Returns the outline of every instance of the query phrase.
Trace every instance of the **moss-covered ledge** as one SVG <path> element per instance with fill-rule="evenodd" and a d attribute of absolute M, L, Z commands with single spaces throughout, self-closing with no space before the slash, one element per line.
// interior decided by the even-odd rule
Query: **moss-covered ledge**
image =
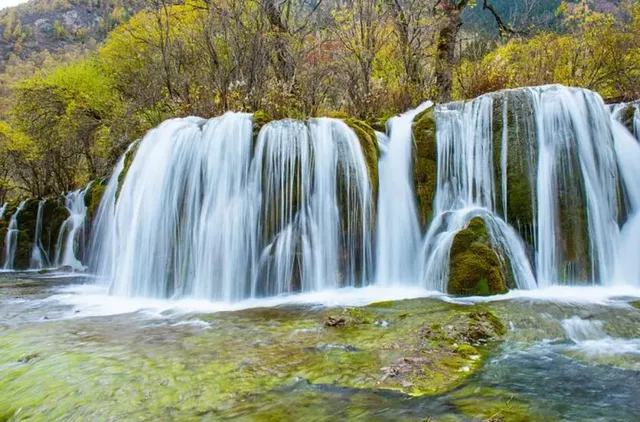
<path fill-rule="evenodd" d="M 0 414 L 13 414 L 18 408 L 22 418 L 39 417 L 50 421 L 79 411 L 87 419 L 126 419 L 141 411 L 146 418 L 163 417 L 169 408 L 176 419 L 212 414 L 222 418 L 229 411 L 258 396 L 269 397 L 270 393 L 300 380 L 315 386 L 361 390 L 393 390 L 409 396 L 438 395 L 454 390 L 477 372 L 505 333 L 505 326 L 485 305 L 463 306 L 430 299 L 416 299 L 358 308 L 267 308 L 191 316 L 194 320 L 213 325 L 215 329 L 197 329 L 188 325 L 156 326 L 143 329 L 132 323 L 130 315 L 40 323 L 3 331 L 0 337 L 0 366 L 3 376 L 0 381 L 4 394 L 0 396 Z"/>

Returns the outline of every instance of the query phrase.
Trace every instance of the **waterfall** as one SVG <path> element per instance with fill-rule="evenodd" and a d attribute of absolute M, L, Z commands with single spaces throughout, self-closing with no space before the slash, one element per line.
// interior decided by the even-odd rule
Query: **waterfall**
<path fill-rule="evenodd" d="M 312 120 L 307 124 L 294 121 L 273 122 L 263 128 L 259 136 L 252 168 L 254 186 L 261 191 L 262 205 L 259 231 L 263 246 L 252 291 L 261 294 L 280 294 L 294 290 L 311 291 L 344 286 L 362 286 L 368 282 L 372 267 L 371 244 L 371 189 L 367 169 L 357 136 L 341 120 L 322 118 Z"/>
<path fill-rule="evenodd" d="M 7 231 L 5 241 L 5 254 L 4 261 L 3 270 L 13 270 L 16 251 L 19 231 L 17 217 L 27 201 L 23 200 L 19 205 L 14 213 L 11 217 L 9 225 Z"/>
<path fill-rule="evenodd" d="M 622 124 L 614 120 L 613 128 L 616 156 L 620 173 L 627 214 L 627 221 L 622 225 L 616 258 L 615 272 L 613 278 L 614 283 L 623 284 L 630 282 L 640 282 L 640 261 L 637 256 L 640 249 L 640 169 L 640 144 L 633 138 Z"/>
<path fill-rule="evenodd" d="M 610 105 L 610 110 L 614 119 L 622 123 L 626 123 L 628 128 L 635 137 L 636 139 L 640 141 L 640 100 L 633 103 L 622 103 Z"/>
<path fill-rule="evenodd" d="M 7 208 L 8 204 L 5 202 L 0 208 L 0 219 L 2 219 L 3 218 Z"/>
<path fill-rule="evenodd" d="M 609 111 L 597 93 L 554 85 L 505 91 L 484 95 L 472 101 L 438 105 L 434 110 L 436 149 L 428 153 L 436 172 L 429 225 L 424 233 L 419 224 L 412 161 L 422 159 L 414 154 L 413 120 L 433 104 L 428 102 L 387 122 L 388 134 L 376 133 L 379 154 L 377 203 L 373 201 L 372 170 L 363 149 L 363 141 L 343 120 L 324 118 L 273 121 L 261 127 L 256 137 L 252 114 L 230 112 L 211 120 L 192 117 L 168 120 L 146 134 L 116 165 L 96 215 L 91 242 L 90 269 L 109 281 L 111 294 L 164 298 L 193 298 L 231 302 L 245 299 L 368 284 L 418 286 L 446 293 L 450 275 L 452 245 L 456 235 L 478 217 L 484 221 L 483 251 L 494 249 L 509 288 L 529 289 L 562 284 L 637 284 L 640 280 L 640 265 L 634 254 L 640 249 L 640 163 L 640 146 L 617 120 L 616 107 Z"/>
<path fill-rule="evenodd" d="M 506 209 L 506 199 L 496 201 L 495 185 L 493 171 L 493 132 L 492 127 L 493 97 L 484 96 L 470 103 L 456 103 L 438 106 L 436 110 L 438 158 L 437 185 L 434 206 L 434 217 L 425 237 L 422 248 L 423 254 L 426 258 L 421 279 L 424 286 L 432 290 L 446 291 L 449 275 L 451 245 L 456 234 L 466 226 L 473 217 L 482 217 L 486 224 L 492 245 L 509 258 L 517 286 L 522 289 L 535 288 L 535 281 L 522 243 L 515 230 L 497 215 L 496 207 Z M 506 158 L 501 157 L 500 161 L 501 165 L 506 165 Z M 507 182 L 501 179 L 501 185 L 505 186 Z M 499 142 L 504 142 L 501 134 Z M 500 109 L 501 120 L 503 115 Z"/>
<path fill-rule="evenodd" d="M 69 217 L 63 222 L 58 236 L 56 250 L 55 263 L 57 267 L 67 266 L 76 269 L 80 269 L 84 267 L 78 255 L 79 244 L 82 242 L 82 232 L 85 223 L 87 208 L 85 202 L 85 196 L 88 190 L 91 186 L 91 182 L 87 186 L 82 189 L 70 192 L 65 195 L 65 205 L 69 213 Z"/>
<path fill-rule="evenodd" d="M 252 115 L 240 113 L 229 113 L 214 119 L 185 118 L 169 120 L 147 134 L 139 144 L 114 205 L 118 175 L 123 171 L 123 162 L 119 163 L 110 181 L 98 213 L 92 244 L 97 246 L 99 258 L 91 261 L 106 261 L 99 269 L 111 282 L 111 293 L 119 295 L 162 297 L 189 297 L 228 301 L 300 291 L 312 291 L 335 287 L 364 285 L 370 279 L 371 265 L 372 191 L 368 171 L 357 135 L 343 121 L 326 118 L 312 119 L 307 122 L 288 120 L 272 122 L 264 126 L 254 143 Z M 114 213 L 113 221 L 106 215 Z"/>
<path fill-rule="evenodd" d="M 48 265 L 47 259 L 47 255 L 42 244 L 42 234 L 43 214 L 44 206 L 47 200 L 43 199 L 39 201 L 37 213 L 36 225 L 33 239 L 30 269 L 42 269 L 46 265 Z"/>
<path fill-rule="evenodd" d="M 379 190 L 376 251 L 376 279 L 378 284 L 414 284 L 419 274 L 419 256 L 421 240 L 421 233 L 417 213 L 411 163 L 413 142 L 412 126 L 414 118 L 423 111 L 433 106 L 433 102 L 426 102 L 417 108 L 401 115 L 390 119 L 387 123 L 389 133 L 388 140 L 383 141 L 384 146 L 379 163 Z"/>
<path fill-rule="evenodd" d="M 609 111 L 597 94 L 586 90 L 551 86 L 488 93 L 470 102 L 439 105 L 436 111 L 438 158 L 438 172 L 433 221 L 425 237 L 423 282 L 429 287 L 445 292 L 449 273 L 449 251 L 455 234 L 466 226 L 473 217 L 482 217 L 486 222 L 491 244 L 511 265 L 517 286 L 524 289 L 562 284 L 609 284 L 621 279 L 635 285 L 640 279 L 640 268 L 634 255 L 640 247 L 640 218 L 635 200 L 640 197 L 640 173 L 636 170 L 640 157 L 640 147 Z M 620 203 L 620 185 L 627 200 Z"/>
<path fill-rule="evenodd" d="M 103 278 L 108 278 L 114 270 L 116 251 L 117 246 L 114 242 L 114 236 L 110 235 L 115 231 L 115 215 L 116 197 L 120 176 L 125 167 L 125 161 L 127 156 L 134 147 L 140 142 L 136 141 L 129 145 L 125 152 L 118 161 L 111 176 L 108 181 L 98 208 L 95 214 L 89 246 L 89 252 L 88 263 L 89 271 Z"/>

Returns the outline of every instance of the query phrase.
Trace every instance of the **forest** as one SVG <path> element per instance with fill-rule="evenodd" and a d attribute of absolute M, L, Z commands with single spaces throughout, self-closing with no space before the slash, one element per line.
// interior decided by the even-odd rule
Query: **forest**
<path fill-rule="evenodd" d="M 256 112 L 275 118 L 315 116 L 353 117 L 366 121 L 374 128 L 383 129 L 386 119 L 430 99 L 441 103 L 472 98 L 484 93 L 509 88 L 557 83 L 595 90 L 608 102 L 632 101 L 640 97 L 640 2 L 630 0 L 602 1 L 391 0 L 33 0 L 25 5 L 0 11 L 3 58 L 0 77 L 0 202 L 25 196 L 41 197 L 75 189 L 93 180 L 107 176 L 128 145 L 167 118 L 193 115 L 212 118 L 229 110 Z M 36 21 L 34 14 L 51 17 Z"/>

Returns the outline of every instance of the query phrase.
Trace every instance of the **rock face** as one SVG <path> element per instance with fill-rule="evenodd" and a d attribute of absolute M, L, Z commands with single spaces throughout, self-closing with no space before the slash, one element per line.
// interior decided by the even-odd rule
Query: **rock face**
<path fill-rule="evenodd" d="M 451 262 L 447 292 L 451 294 L 465 296 L 480 296 L 505 293 L 508 289 L 501 260 L 495 250 L 491 247 L 485 223 L 481 218 L 477 217 L 471 220 L 467 228 L 457 233 L 453 241 L 450 253 Z"/>
<path fill-rule="evenodd" d="M 432 217 L 433 205 L 437 184 L 437 155 L 436 124 L 434 116 L 434 106 L 417 115 L 413 124 L 414 148 L 414 179 L 418 213 L 420 222 L 423 229 L 427 227 Z"/>

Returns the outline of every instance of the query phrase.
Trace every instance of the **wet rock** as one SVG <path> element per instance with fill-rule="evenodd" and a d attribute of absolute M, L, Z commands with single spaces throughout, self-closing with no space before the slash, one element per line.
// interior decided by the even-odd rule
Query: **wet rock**
<path fill-rule="evenodd" d="M 432 206 L 435 195 L 437 183 L 437 154 L 436 131 L 436 124 L 434 116 L 434 106 L 415 116 L 412 128 L 414 140 L 414 156 L 413 158 L 414 180 L 416 195 L 416 203 L 421 224 L 423 228 L 427 227 L 432 217 Z"/>
<path fill-rule="evenodd" d="M 329 316 L 325 322 L 325 326 L 330 327 L 343 327 L 346 325 L 346 321 L 344 318 Z"/>
<path fill-rule="evenodd" d="M 457 233 L 452 244 L 450 254 L 450 270 L 447 291 L 450 294 L 464 296 L 482 296 L 505 293 L 508 289 L 502 263 L 497 253 L 491 246 L 485 223 L 481 218 L 477 217 L 469 222 L 467 228 Z"/>

